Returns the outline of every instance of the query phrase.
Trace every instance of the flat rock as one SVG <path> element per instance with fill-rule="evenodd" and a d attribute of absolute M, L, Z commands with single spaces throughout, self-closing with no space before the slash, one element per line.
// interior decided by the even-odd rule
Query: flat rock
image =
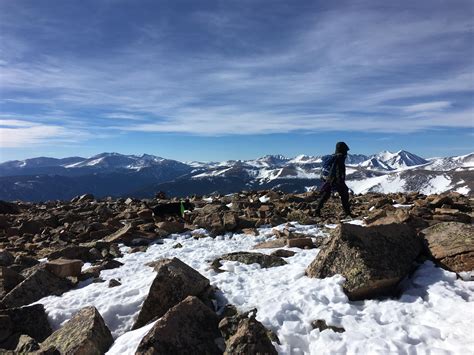
<path fill-rule="evenodd" d="M 398 282 L 410 272 L 414 261 L 421 251 L 422 247 L 421 239 L 417 237 L 414 230 L 405 224 L 393 224 L 365 227 L 349 224 L 341 224 L 333 233 L 330 243 L 317 256 L 305 271 L 309 277 L 325 278 L 338 274 L 345 276 L 344 290 L 351 300 L 364 299 L 391 294 L 397 286 Z"/>
<path fill-rule="evenodd" d="M 257 249 L 276 248 L 281 248 L 286 246 L 286 240 L 282 239 L 275 239 L 273 240 L 266 241 L 256 244 L 253 248 L 253 249 Z"/>
<path fill-rule="evenodd" d="M 80 355 L 97 354 L 104 354 L 110 347 L 114 340 L 102 317 L 95 307 L 90 306 L 82 309 L 77 313 L 62 327 L 46 339 L 41 345 L 42 349 L 53 346 L 62 354 Z"/>
<path fill-rule="evenodd" d="M 149 332 L 145 336 L 139 344 L 136 354 L 160 354 L 164 355 L 175 354 L 223 354 L 216 342 L 221 336 L 218 327 L 218 319 L 216 314 L 195 296 L 189 296 L 167 311 L 165 315 L 160 318 Z"/>
<path fill-rule="evenodd" d="M 244 252 L 234 252 L 232 253 L 225 254 L 214 260 L 211 265 L 214 269 L 219 270 L 220 265 L 221 267 L 220 261 L 224 260 L 229 261 L 237 261 L 246 264 L 251 264 L 258 263 L 262 268 L 266 268 L 280 266 L 287 264 L 285 260 L 278 256 L 268 255 L 260 253 Z"/>
<path fill-rule="evenodd" d="M 443 222 L 434 225 L 423 230 L 420 233 L 423 237 L 430 253 L 436 261 L 449 270 L 456 272 L 469 271 L 474 270 L 474 228 L 472 225 L 458 222 Z"/>
<path fill-rule="evenodd" d="M 209 280 L 203 276 L 198 272 L 177 258 L 172 259 L 163 259 L 148 265 L 150 265 L 155 268 L 157 274 L 150 288 L 148 295 L 143 304 L 133 328 L 136 329 L 141 327 L 156 318 L 160 318 L 172 307 L 180 302 L 188 296 L 199 296 L 205 293 L 210 285 Z"/>
<path fill-rule="evenodd" d="M 44 297 L 52 295 L 58 296 L 72 288 L 72 283 L 68 280 L 57 276 L 44 269 L 38 269 L 15 287 L 3 298 L 2 303 L 3 307 L 17 307 L 32 303 Z"/>
<path fill-rule="evenodd" d="M 307 237 L 305 238 L 298 238 L 288 239 L 287 241 L 287 245 L 288 247 L 307 248 L 314 248 L 314 244 L 313 243 L 312 238 Z"/>
<path fill-rule="evenodd" d="M 57 259 L 47 262 L 45 265 L 46 270 L 47 270 L 59 277 L 66 277 L 71 276 L 78 277 L 81 273 L 81 269 L 84 264 L 81 260 L 75 259 Z"/>

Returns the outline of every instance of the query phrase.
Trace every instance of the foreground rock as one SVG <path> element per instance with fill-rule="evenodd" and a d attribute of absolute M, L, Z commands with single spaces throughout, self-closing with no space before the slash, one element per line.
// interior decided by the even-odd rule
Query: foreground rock
<path fill-rule="evenodd" d="M 52 332 L 51 328 L 48 322 L 44 307 L 40 304 L 19 308 L 13 308 L 4 310 L 0 310 L 0 348 L 11 350 L 15 349 L 21 335 L 27 335 L 38 342 L 45 340 Z"/>
<path fill-rule="evenodd" d="M 256 309 L 243 314 L 234 314 L 222 319 L 219 324 L 219 328 L 225 339 L 226 347 L 224 354 L 278 354 L 272 343 L 272 337 L 274 341 L 279 343 L 275 335 L 267 330 L 260 322 L 255 319 L 256 313 Z"/>
<path fill-rule="evenodd" d="M 112 336 L 103 319 L 95 307 L 86 307 L 81 310 L 72 317 L 63 327 L 56 331 L 41 344 L 41 349 L 46 349 L 54 346 L 61 354 L 81 355 L 90 354 L 103 354 L 109 349 L 113 342 Z"/>
<path fill-rule="evenodd" d="M 196 297 L 189 296 L 170 309 L 164 316 L 160 318 L 149 332 L 142 340 L 139 345 L 136 354 L 160 354 L 164 355 L 173 354 L 222 354 L 222 350 L 218 346 L 218 341 L 221 335 L 218 329 L 218 319 L 216 314 L 208 307 Z"/>
<path fill-rule="evenodd" d="M 145 300 L 135 323 L 132 329 L 137 329 L 148 323 L 154 319 L 162 317 L 169 309 L 183 300 L 188 296 L 199 296 L 204 295 L 209 288 L 210 284 L 208 279 L 203 276 L 198 272 L 177 258 L 160 260 L 152 264 L 157 272 L 157 274 L 150 288 L 148 296 Z"/>
<path fill-rule="evenodd" d="M 285 265 L 287 264 L 285 260 L 280 257 L 273 255 L 268 255 L 260 253 L 244 252 L 234 252 L 232 253 L 225 254 L 218 258 L 213 261 L 211 265 L 216 271 L 220 271 L 221 262 L 222 260 L 231 261 L 237 261 L 246 264 L 251 264 L 258 263 L 262 268 L 266 268 Z"/>
<path fill-rule="evenodd" d="M 443 222 L 432 226 L 421 231 L 421 234 L 424 238 L 429 252 L 438 263 L 449 270 L 456 272 L 470 271 L 474 270 L 474 228 L 472 225 L 458 222 Z"/>
<path fill-rule="evenodd" d="M 414 261 L 422 249 L 422 244 L 412 228 L 404 224 L 395 224 L 365 227 L 349 224 L 342 224 L 335 231 L 329 244 L 306 269 L 306 274 L 311 277 L 324 278 L 339 274 L 345 276 L 344 290 L 351 300 L 365 299 L 384 295 L 388 295 L 392 293 L 400 280 L 408 274 L 412 268 Z"/>
<path fill-rule="evenodd" d="M 38 269 L 36 271 L 15 287 L 5 296 L 1 302 L 3 306 L 8 308 L 13 307 L 17 307 L 32 303 L 42 298 L 50 295 L 54 295 L 58 296 L 72 288 L 72 284 L 69 280 L 57 276 L 44 269 Z"/>

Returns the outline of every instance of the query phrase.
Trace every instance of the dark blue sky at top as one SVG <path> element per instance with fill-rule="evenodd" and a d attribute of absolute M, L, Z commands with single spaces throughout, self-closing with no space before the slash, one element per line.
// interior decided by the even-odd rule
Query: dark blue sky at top
<path fill-rule="evenodd" d="M 368 154 L 383 150 L 405 149 L 426 157 L 465 154 L 474 151 L 474 1 L 260 1 L 256 0 L 222 1 L 30 0 L 0 0 L 0 161 L 44 155 L 58 157 L 75 155 L 88 156 L 107 151 L 134 154 L 148 153 L 181 160 L 215 160 L 252 158 L 267 154 L 321 154 L 332 150 L 336 140 L 346 140 L 352 152 Z"/>

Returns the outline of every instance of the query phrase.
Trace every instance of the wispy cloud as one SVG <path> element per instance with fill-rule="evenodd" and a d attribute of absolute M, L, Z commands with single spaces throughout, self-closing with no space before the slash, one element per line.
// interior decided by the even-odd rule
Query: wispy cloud
<path fill-rule="evenodd" d="M 234 8 L 230 11 L 212 9 L 180 14 L 181 29 L 169 19 L 133 25 L 134 31 L 127 42 L 91 54 L 62 52 L 32 56 L 27 54 L 37 47 L 31 40 L 12 29 L 3 35 L 12 54 L 0 61 L 3 106 L 13 110 L 16 105 L 41 105 L 44 111 L 59 110 L 63 118 L 61 124 L 49 124 L 28 114 L 22 115 L 32 123 L 27 132 L 5 141 L 8 145 L 18 141 L 46 142 L 59 133 L 65 137 L 79 125 L 86 127 L 100 119 L 105 119 L 102 128 L 110 133 L 122 131 L 149 132 L 168 132 L 205 135 L 222 135 L 317 131 L 413 132 L 444 127 L 472 127 L 474 111 L 472 101 L 474 63 L 466 58 L 472 43 L 472 19 L 461 11 L 446 9 L 429 4 L 411 13 L 400 8 L 387 11 L 371 2 L 359 2 L 344 9 L 334 5 L 319 11 L 300 13 L 293 18 L 272 12 L 263 23 L 265 16 Z M 50 34 L 59 30 L 54 21 L 43 24 Z M 89 30 L 101 36 L 101 21 Z M 433 11 L 429 16 L 421 16 L 426 11 Z M 5 131 L 2 137 L 14 132 Z"/>

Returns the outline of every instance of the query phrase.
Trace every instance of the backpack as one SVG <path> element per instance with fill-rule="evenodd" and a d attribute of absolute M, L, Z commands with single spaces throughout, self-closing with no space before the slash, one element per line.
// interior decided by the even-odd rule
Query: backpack
<path fill-rule="evenodd" d="M 322 157 L 321 175 L 320 178 L 325 181 L 334 176 L 335 174 L 335 165 L 336 157 L 333 153 L 332 155 L 327 155 Z"/>

